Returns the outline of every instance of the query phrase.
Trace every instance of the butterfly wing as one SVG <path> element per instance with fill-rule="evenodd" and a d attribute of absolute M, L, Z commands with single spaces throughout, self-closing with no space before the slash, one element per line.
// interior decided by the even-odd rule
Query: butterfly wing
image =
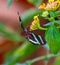
<path fill-rule="evenodd" d="M 22 29 L 24 30 L 25 33 L 25 36 L 27 39 L 34 44 L 36 44 L 36 45 L 44 45 L 45 44 L 45 41 L 43 37 L 41 37 L 41 35 L 37 35 L 27 30 L 27 28 L 24 28 L 24 26 L 23 26 L 20 16 L 19 16 L 19 21 L 20 21 Z M 19 14 L 18 14 L 19 15 Z"/>
<path fill-rule="evenodd" d="M 37 35 L 31 32 L 29 32 L 25 35 L 28 40 L 34 44 L 39 45 L 44 45 L 45 44 L 45 40 L 43 39 L 42 38 L 40 35 Z"/>

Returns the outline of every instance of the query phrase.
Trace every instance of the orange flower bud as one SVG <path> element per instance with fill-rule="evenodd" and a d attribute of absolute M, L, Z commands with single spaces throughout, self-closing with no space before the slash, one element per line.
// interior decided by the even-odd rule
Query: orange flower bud
<path fill-rule="evenodd" d="M 39 6 L 39 9 L 44 9 L 46 5 L 45 4 L 44 2 L 43 4 Z"/>

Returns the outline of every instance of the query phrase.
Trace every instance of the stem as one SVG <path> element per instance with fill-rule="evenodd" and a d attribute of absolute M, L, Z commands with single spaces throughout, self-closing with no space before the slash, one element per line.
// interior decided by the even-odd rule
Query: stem
<path fill-rule="evenodd" d="M 45 61 L 45 65 L 49 64 L 48 63 L 48 61 Z"/>
<path fill-rule="evenodd" d="M 53 57 L 55 57 L 59 55 L 60 55 L 60 53 L 56 55 L 52 54 L 50 54 L 43 56 L 38 57 L 32 60 L 27 61 L 31 63 L 32 63 L 36 62 L 40 60 L 49 59 Z"/>
<path fill-rule="evenodd" d="M 47 30 L 47 28 L 40 27 L 37 29 L 42 30 Z"/>
<path fill-rule="evenodd" d="M 45 65 L 47 65 L 49 60 L 50 59 L 46 59 L 45 61 Z M 48 49 L 46 53 L 49 54 L 49 53 Z"/>

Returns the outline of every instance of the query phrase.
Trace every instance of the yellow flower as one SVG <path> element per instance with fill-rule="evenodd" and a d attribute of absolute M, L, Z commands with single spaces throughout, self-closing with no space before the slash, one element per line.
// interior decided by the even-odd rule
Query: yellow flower
<path fill-rule="evenodd" d="M 57 0 L 57 1 L 60 6 L 60 0 Z"/>
<path fill-rule="evenodd" d="M 38 16 L 34 16 L 34 20 L 31 25 L 30 27 L 30 31 L 38 29 L 39 25 L 40 27 Z"/>
<path fill-rule="evenodd" d="M 58 4 L 56 0 L 55 2 L 50 3 L 46 3 L 48 4 L 46 5 L 45 10 L 53 10 L 53 11 L 57 9 L 58 8 Z"/>
<path fill-rule="evenodd" d="M 45 4 L 44 2 L 43 4 L 39 6 L 39 9 L 44 9 L 46 5 Z"/>
<path fill-rule="evenodd" d="M 48 0 L 49 4 L 50 3 L 54 2 L 54 0 Z"/>

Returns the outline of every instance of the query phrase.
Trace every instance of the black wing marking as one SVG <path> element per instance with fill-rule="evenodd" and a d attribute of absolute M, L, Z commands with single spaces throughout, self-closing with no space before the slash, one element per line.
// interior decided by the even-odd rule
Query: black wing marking
<path fill-rule="evenodd" d="M 26 34 L 26 38 L 31 42 L 34 44 L 39 45 L 44 45 L 45 44 L 45 40 L 39 35 L 37 35 L 31 32 L 29 32 Z"/>
<path fill-rule="evenodd" d="M 25 37 L 31 42 L 34 44 L 39 45 L 44 45 L 45 44 L 45 40 L 39 35 L 37 35 L 27 30 L 27 28 L 24 28 L 23 24 L 22 26 L 22 22 L 20 16 L 19 17 L 19 19 L 21 26 L 25 33 Z M 19 13 L 17 14 L 19 15 Z"/>
<path fill-rule="evenodd" d="M 41 45 L 44 45 L 46 41 L 45 40 L 41 35 L 37 35 L 35 34 L 36 37 Z"/>
<path fill-rule="evenodd" d="M 38 40 L 36 38 L 34 34 L 30 32 L 31 33 L 27 33 L 26 36 L 27 39 L 34 44 L 40 44 Z"/>

